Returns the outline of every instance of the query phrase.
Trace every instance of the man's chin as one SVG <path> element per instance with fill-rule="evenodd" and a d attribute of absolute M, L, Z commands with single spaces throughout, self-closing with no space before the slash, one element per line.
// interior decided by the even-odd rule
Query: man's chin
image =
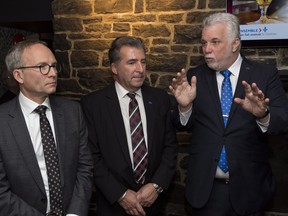
<path fill-rule="evenodd" d="M 135 78 L 133 84 L 134 82 L 134 86 L 137 87 L 141 87 L 143 85 L 144 81 L 144 79 L 142 78 L 137 79 L 139 78 Z"/>
<path fill-rule="evenodd" d="M 217 71 L 217 67 L 218 69 L 217 65 L 212 63 L 206 62 L 207 66 L 211 69 Z"/>
<path fill-rule="evenodd" d="M 55 88 L 51 88 L 46 91 L 47 94 L 52 94 L 56 92 L 56 86 Z"/>

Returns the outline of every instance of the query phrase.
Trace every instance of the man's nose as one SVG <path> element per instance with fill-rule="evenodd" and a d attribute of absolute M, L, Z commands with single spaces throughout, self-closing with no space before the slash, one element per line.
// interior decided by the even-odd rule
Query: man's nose
<path fill-rule="evenodd" d="M 144 72 L 144 69 L 145 65 L 140 62 L 138 63 L 137 64 L 136 70 L 139 72 Z"/>

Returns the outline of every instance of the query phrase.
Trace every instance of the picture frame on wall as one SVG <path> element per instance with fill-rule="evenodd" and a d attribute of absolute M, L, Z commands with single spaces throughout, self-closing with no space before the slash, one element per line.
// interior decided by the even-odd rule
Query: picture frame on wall
<path fill-rule="evenodd" d="M 227 0 L 227 12 L 231 13 L 235 15 L 239 18 L 240 24 L 240 31 L 241 35 L 242 47 L 288 47 L 288 0 Z"/>

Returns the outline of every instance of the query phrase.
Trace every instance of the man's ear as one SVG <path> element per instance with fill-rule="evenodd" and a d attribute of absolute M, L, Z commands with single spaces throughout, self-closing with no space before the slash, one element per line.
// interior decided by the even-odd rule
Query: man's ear
<path fill-rule="evenodd" d="M 118 74 L 117 69 L 117 64 L 116 63 L 112 63 L 111 65 L 111 69 L 113 74 L 116 75 Z"/>
<path fill-rule="evenodd" d="M 24 82 L 23 79 L 23 72 L 21 70 L 17 69 L 16 68 L 13 72 L 14 79 L 19 83 L 22 84 Z"/>
<path fill-rule="evenodd" d="M 233 41 L 232 50 L 234 52 L 235 52 L 239 50 L 240 48 L 241 42 L 239 38 L 237 38 Z"/>

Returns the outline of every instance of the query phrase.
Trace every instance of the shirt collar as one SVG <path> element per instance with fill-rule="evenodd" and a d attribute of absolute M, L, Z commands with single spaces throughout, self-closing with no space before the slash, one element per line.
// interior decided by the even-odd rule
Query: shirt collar
<path fill-rule="evenodd" d="M 237 77 L 239 76 L 241 66 L 243 59 L 241 55 L 239 54 L 237 59 L 236 60 L 228 69 L 231 73 L 233 75 Z"/>
<path fill-rule="evenodd" d="M 243 60 L 242 56 L 239 54 L 237 59 L 236 60 L 228 69 L 231 73 L 231 75 L 236 76 L 234 77 L 238 77 L 240 72 L 241 65 Z M 216 72 L 217 76 L 220 76 L 220 71 L 218 71 Z"/>
<path fill-rule="evenodd" d="M 33 112 L 35 108 L 39 106 L 40 104 L 37 103 L 31 100 L 25 96 L 24 95 L 21 91 L 19 94 L 19 100 L 22 111 L 25 116 L 27 116 Z M 43 103 L 41 105 L 44 105 L 48 107 L 48 110 L 51 110 L 50 101 L 48 96 Z"/>
<path fill-rule="evenodd" d="M 123 98 L 127 96 L 127 92 L 128 93 L 130 92 L 124 88 L 119 82 L 115 81 L 115 86 L 117 94 L 119 99 Z M 136 96 L 142 97 L 142 92 L 140 87 L 137 91 L 135 91 Z"/>

